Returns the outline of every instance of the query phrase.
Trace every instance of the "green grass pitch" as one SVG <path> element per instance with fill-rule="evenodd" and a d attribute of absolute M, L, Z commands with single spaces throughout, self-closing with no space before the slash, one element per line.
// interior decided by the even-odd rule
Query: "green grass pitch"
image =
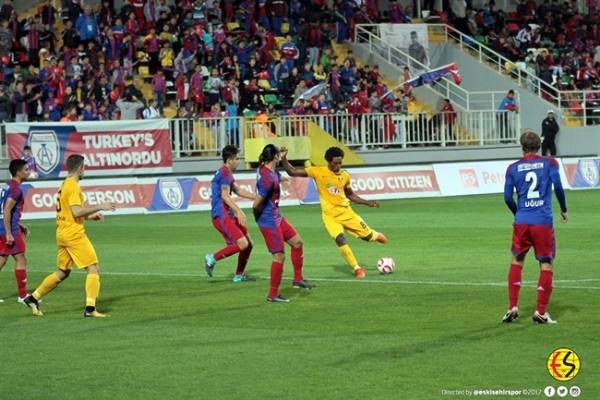
<path fill-rule="evenodd" d="M 104 223 L 87 223 L 88 231 L 98 253 L 103 274 L 99 310 L 110 312 L 110 318 L 99 320 L 83 319 L 84 275 L 76 272 L 43 300 L 44 318 L 34 318 L 17 300 L 11 260 L 0 275 L 0 291 L 6 302 L 0 305 L 0 400 L 40 399 L 414 399 L 460 398 L 441 394 L 443 390 L 482 389 L 543 389 L 546 385 L 560 386 L 548 373 L 545 360 L 556 347 L 571 347 L 581 356 L 581 373 L 565 386 L 580 385 L 583 398 L 597 399 L 600 394 L 600 313 L 597 308 L 600 297 L 600 191 L 567 192 L 571 220 L 565 225 L 556 223 L 558 254 L 555 266 L 555 287 L 549 310 L 558 325 L 537 327 L 529 320 L 534 307 L 538 267 L 531 257 L 526 264 L 520 307 L 522 318 L 512 325 L 499 324 L 507 305 L 506 284 L 512 218 L 499 195 L 437 199 L 385 201 L 379 209 L 355 208 L 370 225 L 388 235 L 389 245 L 349 240 L 360 262 L 369 267 L 366 281 L 356 281 L 322 226 L 318 206 L 286 207 L 282 212 L 296 227 L 305 241 L 305 276 L 319 286 L 309 293 L 291 289 L 291 261 L 286 261 L 282 294 L 291 298 L 291 304 L 266 304 L 270 258 L 254 222 L 250 224 L 255 247 L 247 272 L 261 278 L 257 282 L 231 283 L 235 259 L 218 263 L 213 279 L 205 277 L 203 255 L 222 246 L 222 239 L 209 223 L 208 213 L 196 213 L 111 217 Z M 33 234 L 28 241 L 29 286 L 31 291 L 55 265 L 54 221 L 29 222 Z M 398 269 L 390 276 L 379 276 L 374 266 L 379 256 L 393 256 Z"/>

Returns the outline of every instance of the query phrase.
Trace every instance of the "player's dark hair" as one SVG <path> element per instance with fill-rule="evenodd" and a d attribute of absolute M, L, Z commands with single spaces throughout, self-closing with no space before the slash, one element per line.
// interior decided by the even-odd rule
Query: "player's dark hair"
<path fill-rule="evenodd" d="M 23 167 L 27 165 L 27 161 L 20 159 L 15 159 L 10 161 L 9 166 L 9 170 L 12 177 L 15 177 L 18 171 L 22 169 Z"/>
<path fill-rule="evenodd" d="M 337 147 L 330 147 L 325 153 L 325 159 L 327 162 L 331 162 L 335 157 L 344 157 L 344 153 L 343 150 Z"/>
<path fill-rule="evenodd" d="M 279 148 L 273 144 L 269 144 L 264 147 L 260 156 L 259 157 L 259 162 L 263 164 L 265 164 L 270 162 L 274 160 L 279 152 Z"/>
<path fill-rule="evenodd" d="M 540 149 L 541 145 L 541 140 L 539 136 L 535 132 L 531 130 L 527 130 L 521 135 L 520 139 L 520 143 L 524 152 L 531 153 L 536 153 Z"/>
<path fill-rule="evenodd" d="M 31 147 L 29 145 L 25 145 L 23 149 L 24 151 L 27 150 L 31 150 Z"/>
<path fill-rule="evenodd" d="M 80 155 L 76 154 L 72 154 L 74 155 L 69 156 L 67 160 L 67 169 L 69 173 L 71 173 L 75 171 L 81 166 L 84 164 L 84 157 Z"/>
<path fill-rule="evenodd" d="M 239 152 L 239 150 L 233 145 L 226 145 L 222 150 L 222 155 L 223 163 L 225 163 L 230 159 L 235 158 L 235 157 Z"/>

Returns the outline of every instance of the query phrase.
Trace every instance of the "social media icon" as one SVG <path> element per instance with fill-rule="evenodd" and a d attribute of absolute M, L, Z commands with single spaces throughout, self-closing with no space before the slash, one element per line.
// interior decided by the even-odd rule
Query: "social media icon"
<path fill-rule="evenodd" d="M 569 391 L 567 387 L 563 386 L 559 386 L 556 391 L 558 397 L 565 397 L 568 395 Z"/>
<path fill-rule="evenodd" d="M 577 386 L 572 386 L 569 390 L 569 394 L 573 397 L 579 397 L 581 394 L 581 389 Z"/>
<path fill-rule="evenodd" d="M 546 397 L 552 397 L 554 396 L 556 392 L 554 387 L 550 386 L 547 386 L 544 390 L 544 395 L 545 393 Z"/>

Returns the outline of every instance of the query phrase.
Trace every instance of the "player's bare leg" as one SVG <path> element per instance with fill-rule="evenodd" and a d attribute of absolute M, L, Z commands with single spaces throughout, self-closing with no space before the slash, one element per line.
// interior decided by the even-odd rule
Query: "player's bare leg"
<path fill-rule="evenodd" d="M 502 319 L 502 323 L 510 323 L 519 318 L 518 309 L 518 304 L 519 294 L 522 283 L 522 270 L 524 263 L 525 255 L 521 255 L 512 257 L 508 275 L 508 287 L 509 305 L 508 310 Z"/>
<path fill-rule="evenodd" d="M 291 255 L 294 272 L 294 276 L 292 284 L 293 288 L 302 289 L 312 289 L 317 286 L 310 283 L 304 279 L 302 271 L 303 267 L 303 239 L 297 234 L 290 239 L 286 242 L 291 246 Z"/>
<path fill-rule="evenodd" d="M 342 232 L 335 239 L 337 245 L 344 259 L 347 263 L 353 270 L 356 278 L 359 279 L 364 279 L 366 275 L 366 271 L 363 267 L 359 265 L 350 247 L 347 243 L 345 236 Z"/>
<path fill-rule="evenodd" d="M 7 258 L 9 257 L 4 256 L 0 256 L 0 271 L 2 270 L 7 261 Z M 3 303 L 4 301 L 1 297 L 0 299 L 0 303 Z"/>
<path fill-rule="evenodd" d="M 94 264 L 86 268 L 87 275 L 85 284 L 86 298 L 86 305 L 84 313 L 84 317 L 103 318 L 108 315 L 101 313 L 96 310 L 96 301 L 99 294 L 100 288 L 100 274 L 98 265 Z"/>
<path fill-rule="evenodd" d="M 536 310 L 532 317 L 533 321 L 540 324 L 553 324 L 557 322 L 550 317 L 546 310 L 552 291 L 553 268 L 551 262 L 540 262 L 540 275 L 537 286 L 537 303 Z"/>

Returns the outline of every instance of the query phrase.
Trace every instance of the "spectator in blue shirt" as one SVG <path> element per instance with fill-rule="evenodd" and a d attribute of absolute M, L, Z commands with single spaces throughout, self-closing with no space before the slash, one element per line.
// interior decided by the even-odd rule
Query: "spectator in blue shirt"
<path fill-rule="evenodd" d="M 98 25 L 96 17 L 92 12 L 92 9 L 89 5 L 84 7 L 84 14 L 80 15 L 77 19 L 76 24 L 76 29 L 80 37 L 80 40 L 87 43 L 89 41 L 95 41 L 98 36 Z"/>

